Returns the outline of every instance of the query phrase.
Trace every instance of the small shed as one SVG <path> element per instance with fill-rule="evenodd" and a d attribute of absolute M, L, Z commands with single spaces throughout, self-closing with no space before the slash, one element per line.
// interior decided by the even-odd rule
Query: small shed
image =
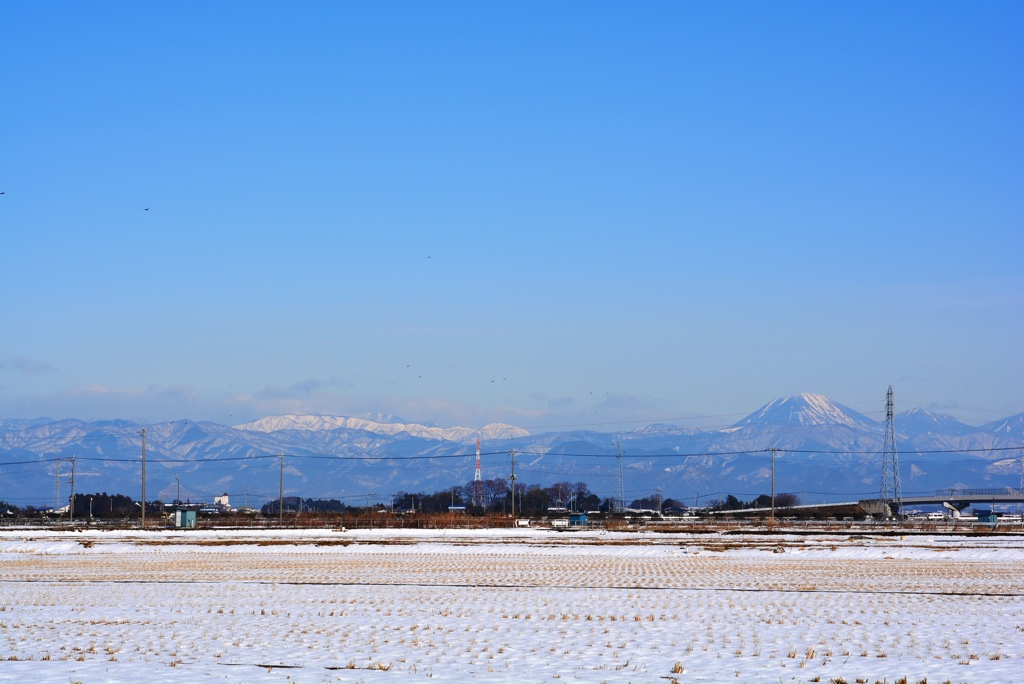
<path fill-rule="evenodd" d="M 588 518 L 587 514 L 583 513 L 572 513 L 569 517 L 569 525 L 575 527 L 580 527 L 588 525 Z"/>
<path fill-rule="evenodd" d="M 996 523 L 998 519 L 996 512 L 987 510 L 982 510 L 977 512 L 977 518 L 978 522 L 987 523 Z"/>
<path fill-rule="evenodd" d="M 175 509 L 174 514 L 174 528 L 186 528 L 193 529 L 196 527 L 197 513 L 195 510 L 183 509 Z"/>

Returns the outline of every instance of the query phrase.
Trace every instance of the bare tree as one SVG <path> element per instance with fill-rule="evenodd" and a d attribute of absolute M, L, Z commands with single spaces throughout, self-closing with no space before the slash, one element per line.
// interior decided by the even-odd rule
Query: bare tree
<path fill-rule="evenodd" d="M 507 479 L 501 478 L 496 478 L 494 479 L 486 479 L 481 482 L 484 497 L 489 507 L 494 506 L 502 500 L 507 495 L 510 490 Z"/>
<path fill-rule="evenodd" d="M 793 493 L 777 493 L 775 496 L 775 504 L 776 508 L 790 508 L 799 505 L 799 497 Z"/>

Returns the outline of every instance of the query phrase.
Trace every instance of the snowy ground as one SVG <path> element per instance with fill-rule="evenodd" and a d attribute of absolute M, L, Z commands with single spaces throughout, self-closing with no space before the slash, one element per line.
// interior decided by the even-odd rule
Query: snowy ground
<path fill-rule="evenodd" d="M 57 532 L 0 530 L 0 681 L 51 682 L 297 682 L 514 681 L 659 682 L 664 681 L 823 682 L 839 677 L 855 681 L 1004 682 L 1019 680 L 1024 669 L 1024 539 L 1017 537 L 930 537 L 698 535 L 516 530 L 472 531 L 327 531 Z"/>

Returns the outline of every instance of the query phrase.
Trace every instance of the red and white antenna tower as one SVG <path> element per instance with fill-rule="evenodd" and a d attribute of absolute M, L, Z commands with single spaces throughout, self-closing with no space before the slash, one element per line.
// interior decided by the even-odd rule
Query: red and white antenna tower
<path fill-rule="evenodd" d="M 481 462 L 481 454 L 480 439 L 476 438 L 476 464 L 474 476 L 473 495 L 473 504 L 476 506 L 482 506 L 482 485 Z"/>

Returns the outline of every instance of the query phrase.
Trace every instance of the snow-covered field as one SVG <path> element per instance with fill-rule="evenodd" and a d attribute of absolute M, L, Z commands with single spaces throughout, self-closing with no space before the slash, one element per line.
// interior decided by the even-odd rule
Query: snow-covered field
<path fill-rule="evenodd" d="M 574 681 L 597 682 L 724 681 L 763 682 L 861 681 L 1006 682 L 1024 679 L 1024 539 L 1017 537 L 931 537 L 698 535 L 518 530 L 450 531 L 322 531 L 58 532 L 0 529 L 0 680 L 32 682 L 239 682 Z"/>

